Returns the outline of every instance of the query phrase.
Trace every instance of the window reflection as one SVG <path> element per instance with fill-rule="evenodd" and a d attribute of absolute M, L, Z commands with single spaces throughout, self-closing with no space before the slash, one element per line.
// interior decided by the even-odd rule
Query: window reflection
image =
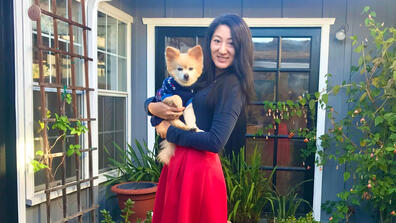
<path fill-rule="evenodd" d="M 280 64 L 281 68 L 304 68 L 309 69 L 310 67 L 310 57 L 311 43 L 311 39 L 309 38 L 282 38 L 281 51 L 281 62 Z"/>

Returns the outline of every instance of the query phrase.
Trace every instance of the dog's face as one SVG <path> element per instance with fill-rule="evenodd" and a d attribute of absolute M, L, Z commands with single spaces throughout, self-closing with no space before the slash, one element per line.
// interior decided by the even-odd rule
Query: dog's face
<path fill-rule="evenodd" d="M 203 65 L 203 55 L 202 48 L 198 45 L 189 49 L 187 53 L 183 53 L 181 54 L 179 50 L 175 48 L 171 47 L 167 47 L 165 52 L 167 69 L 169 73 L 175 80 L 178 83 L 182 86 L 190 86 L 195 83 L 202 73 Z"/>

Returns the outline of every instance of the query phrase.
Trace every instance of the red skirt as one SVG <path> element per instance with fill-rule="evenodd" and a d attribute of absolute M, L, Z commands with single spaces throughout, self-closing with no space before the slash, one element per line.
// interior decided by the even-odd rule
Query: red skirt
<path fill-rule="evenodd" d="M 175 154 L 171 159 L 169 165 L 165 165 L 162 170 L 156 195 L 153 217 L 153 223 L 227 223 L 227 196 L 225 182 L 220 160 L 218 154 L 177 146 Z"/>

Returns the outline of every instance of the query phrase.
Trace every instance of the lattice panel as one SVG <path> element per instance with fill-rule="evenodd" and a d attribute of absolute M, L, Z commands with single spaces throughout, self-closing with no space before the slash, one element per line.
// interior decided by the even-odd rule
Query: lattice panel
<path fill-rule="evenodd" d="M 87 42 L 87 32 L 92 29 L 86 26 L 85 4 L 85 0 L 80 1 L 82 17 L 82 24 L 73 20 L 72 0 L 67 0 L 67 18 L 61 16 L 57 14 L 57 0 L 51 0 L 51 9 L 48 11 L 40 7 L 39 0 L 34 0 L 34 4 L 29 9 L 29 17 L 37 23 L 37 44 L 39 64 L 39 81 L 38 85 L 40 89 L 41 103 L 41 121 L 44 126 L 41 132 L 43 143 L 43 156 L 46 163 L 53 159 L 63 159 L 59 167 L 62 168 L 62 176 L 61 185 L 54 185 L 50 183 L 53 181 L 52 168 L 46 168 L 46 178 L 45 187 L 47 218 L 47 222 L 51 223 L 51 207 L 50 194 L 54 191 L 62 191 L 62 207 L 63 219 L 58 222 L 65 222 L 77 218 L 81 223 L 84 214 L 90 214 L 92 222 L 95 222 L 95 211 L 98 207 L 94 202 L 93 182 L 99 177 L 93 175 L 93 164 L 92 151 L 98 148 L 92 148 L 91 126 L 91 122 L 96 120 L 90 117 L 90 92 L 95 89 L 89 88 L 89 68 L 88 63 L 93 59 L 88 57 Z M 61 141 L 62 147 L 62 152 L 55 153 L 51 153 L 50 146 L 48 140 L 48 128 L 49 123 L 54 123 L 56 119 L 47 117 L 48 106 L 46 100 L 47 89 L 56 89 L 57 99 L 57 115 L 65 115 L 65 109 L 62 102 L 66 92 L 71 92 L 72 99 L 73 117 L 69 118 L 70 123 L 79 121 L 85 123 L 88 129 L 87 133 L 87 148 L 81 148 L 81 154 L 88 153 L 88 163 L 89 175 L 87 179 L 81 179 L 81 169 L 80 155 L 74 153 L 75 159 L 76 173 L 75 180 L 70 183 L 66 183 L 66 159 L 67 155 L 66 146 L 64 140 Z M 43 63 L 43 52 L 52 52 L 55 57 L 56 83 L 49 83 L 45 81 Z M 54 47 L 47 47 L 42 44 L 42 31 L 41 26 L 42 14 L 51 18 L 52 20 L 54 40 Z M 59 49 L 58 24 L 58 20 L 66 23 L 68 27 L 68 35 L 69 51 L 63 51 Z M 66 56 L 70 57 L 71 63 L 71 81 L 68 85 L 62 84 L 61 71 L 61 56 Z M 76 186 L 77 190 L 77 212 L 72 214 L 68 215 L 68 207 L 66 189 Z M 84 210 L 81 208 L 81 183 L 90 182 L 88 187 L 90 207 Z M 82 35 L 83 55 L 79 55 L 75 50 L 74 37 L 73 32 L 75 27 L 82 29 Z M 85 79 L 83 86 L 77 86 L 76 81 L 76 68 L 75 64 L 78 59 L 83 60 L 84 64 L 83 75 Z M 77 95 L 76 91 L 81 91 L 85 98 L 86 117 L 82 117 L 77 108 Z M 80 136 L 76 135 L 74 137 L 75 144 L 81 145 Z"/>

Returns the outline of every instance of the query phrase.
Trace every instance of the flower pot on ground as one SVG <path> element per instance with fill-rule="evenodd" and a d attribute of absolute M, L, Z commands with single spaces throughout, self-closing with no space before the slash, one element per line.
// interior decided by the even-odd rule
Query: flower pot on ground
<path fill-rule="evenodd" d="M 112 191 L 117 194 L 118 202 L 121 210 L 125 208 L 125 202 L 129 199 L 134 200 L 134 205 L 132 209 L 133 213 L 129 218 L 130 223 L 136 223 L 138 219 L 143 220 L 146 218 L 148 211 L 152 211 L 154 207 L 155 196 L 157 189 L 157 183 L 144 181 L 140 181 L 138 182 L 127 182 L 115 185 L 111 187 Z"/>

